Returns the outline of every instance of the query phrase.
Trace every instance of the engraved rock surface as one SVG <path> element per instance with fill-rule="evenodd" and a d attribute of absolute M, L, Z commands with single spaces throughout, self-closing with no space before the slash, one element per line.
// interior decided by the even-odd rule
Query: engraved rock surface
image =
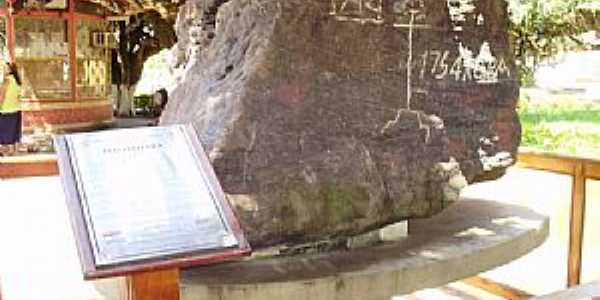
<path fill-rule="evenodd" d="M 179 43 L 173 50 L 180 81 L 161 119 L 162 124 L 193 122 L 198 131 L 224 189 L 235 208 L 253 247 L 315 240 L 344 235 L 352 235 L 403 219 L 431 216 L 458 199 L 461 189 L 469 182 L 497 177 L 512 161 L 521 135 L 515 109 L 519 85 L 507 35 L 508 21 L 505 1 L 487 0 L 230 0 L 189 0 L 180 10 L 177 23 Z"/>

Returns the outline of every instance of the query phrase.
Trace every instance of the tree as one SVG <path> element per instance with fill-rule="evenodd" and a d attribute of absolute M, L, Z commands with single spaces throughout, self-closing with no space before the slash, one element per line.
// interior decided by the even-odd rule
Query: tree
<path fill-rule="evenodd" d="M 113 72 L 113 82 L 117 87 L 117 109 L 119 115 L 129 115 L 132 109 L 133 95 L 135 91 L 136 85 L 140 79 L 143 70 L 144 62 L 151 56 L 158 53 L 162 49 L 168 48 L 174 45 L 176 41 L 176 37 L 172 20 L 164 18 L 161 14 L 154 10 L 148 10 L 131 16 L 128 22 L 119 21 L 119 46 L 113 58 L 113 62 L 115 67 L 116 72 Z"/>
<path fill-rule="evenodd" d="M 600 6 L 596 0 L 509 0 L 512 24 L 511 29 L 511 36 L 513 43 L 516 60 L 521 72 L 521 80 L 524 85 L 531 84 L 533 80 L 533 74 L 541 59 L 553 56 L 563 51 L 580 49 L 585 46 L 580 39 L 580 34 L 590 30 L 600 29 Z"/>

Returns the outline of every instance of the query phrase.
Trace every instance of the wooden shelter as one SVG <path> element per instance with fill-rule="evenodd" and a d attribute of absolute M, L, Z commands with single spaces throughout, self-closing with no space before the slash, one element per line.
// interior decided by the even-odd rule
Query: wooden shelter
<path fill-rule="evenodd" d="M 94 2 L 70 0 L 0 0 L 0 33 L 4 38 L 1 51 L 5 59 L 16 63 L 23 80 L 22 102 L 24 131 L 32 131 L 39 128 L 51 131 L 81 128 L 112 122 L 113 114 L 113 104 L 111 100 L 111 50 L 118 44 L 109 18 L 122 14 L 130 4 L 124 0 L 120 2 Z"/>

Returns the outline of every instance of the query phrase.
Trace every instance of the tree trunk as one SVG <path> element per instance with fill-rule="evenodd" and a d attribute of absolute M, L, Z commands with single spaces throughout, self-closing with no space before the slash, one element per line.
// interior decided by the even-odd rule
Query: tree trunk
<path fill-rule="evenodd" d="M 115 96 L 116 101 L 115 106 L 117 116 L 131 116 L 135 115 L 133 104 L 134 94 L 137 84 L 141 77 L 145 61 L 151 56 L 163 49 L 171 47 L 175 43 L 176 39 L 175 32 L 173 28 L 173 20 L 165 20 L 157 11 L 148 11 L 132 16 L 128 22 L 119 22 L 119 48 L 113 54 L 113 69 L 117 74 L 113 74 L 113 83 L 116 87 Z"/>
<path fill-rule="evenodd" d="M 136 89 L 136 85 L 122 84 L 118 86 L 117 93 L 117 115 L 122 117 L 127 116 L 134 116 L 135 114 L 133 105 L 135 89 Z"/>

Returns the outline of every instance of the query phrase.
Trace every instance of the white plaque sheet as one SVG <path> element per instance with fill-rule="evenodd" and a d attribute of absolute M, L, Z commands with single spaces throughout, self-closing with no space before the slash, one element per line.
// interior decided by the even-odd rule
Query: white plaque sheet
<path fill-rule="evenodd" d="M 67 137 L 67 144 L 72 158 L 78 190 L 82 198 L 83 215 L 86 220 L 95 262 L 100 267 L 144 259 L 158 255 L 175 255 L 190 252 L 238 246 L 238 241 L 225 221 L 222 210 L 193 150 L 190 138 L 186 133 L 184 126 L 171 126 L 120 130 L 105 132 L 76 134 Z"/>

